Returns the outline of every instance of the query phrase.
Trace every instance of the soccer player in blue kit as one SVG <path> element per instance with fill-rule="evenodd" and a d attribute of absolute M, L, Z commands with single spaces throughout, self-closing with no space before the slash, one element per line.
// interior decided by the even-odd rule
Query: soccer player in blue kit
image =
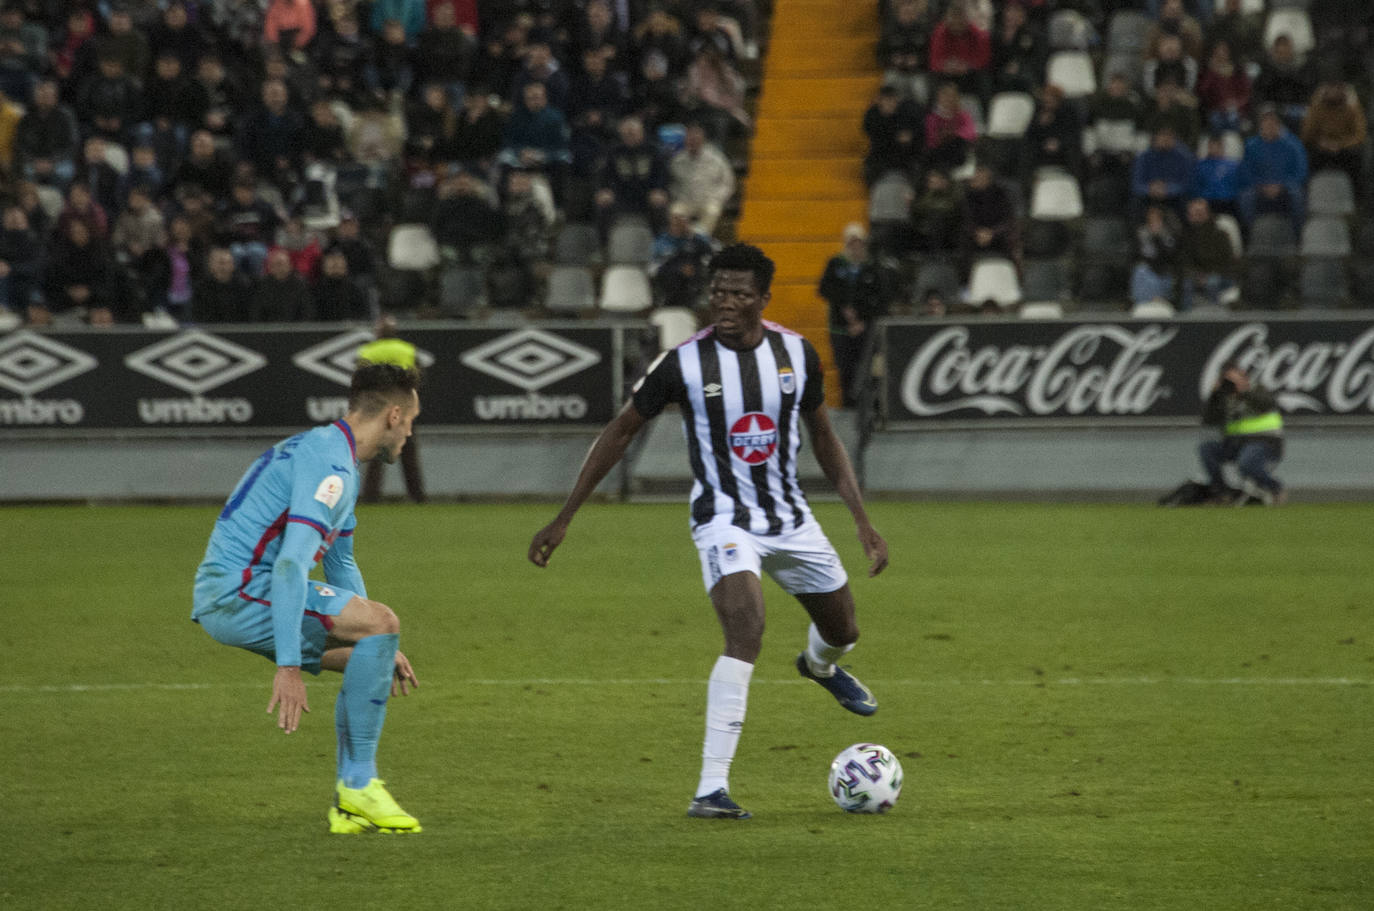
<path fill-rule="evenodd" d="M 344 674 L 334 713 L 339 748 L 335 804 L 327 814 L 331 833 L 420 833 L 420 823 L 398 805 L 377 776 L 376 755 L 389 695 L 405 695 L 419 683 L 410 664 L 398 648 L 399 620 L 388 606 L 369 599 L 353 555 L 354 510 L 359 488 L 358 463 L 376 459 L 394 463 L 405 445 L 419 410 L 418 373 L 393 365 L 363 363 L 353 374 L 345 418 L 285 439 L 263 453 L 244 474 L 220 513 L 195 580 L 193 620 L 218 642 L 257 653 L 277 663 L 268 712 L 276 711 L 278 727 L 290 735 L 309 708 L 301 670 L 317 675 L 323 668 Z M 322 560 L 325 582 L 311 581 L 308 573 Z"/>

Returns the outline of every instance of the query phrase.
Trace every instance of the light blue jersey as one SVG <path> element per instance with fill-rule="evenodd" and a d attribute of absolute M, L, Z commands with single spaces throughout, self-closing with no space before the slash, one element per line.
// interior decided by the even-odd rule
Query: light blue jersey
<path fill-rule="evenodd" d="M 278 666 L 302 665 L 302 619 L 306 612 L 310 570 L 323 560 L 326 583 L 365 597 L 364 582 L 353 558 L 354 509 L 359 489 L 355 438 L 343 420 L 294 435 L 264 452 L 244 474 L 220 513 L 196 577 L 192 619 L 198 620 L 214 611 L 259 616 L 269 610 L 273 648 Z M 333 624 L 330 617 L 320 617 L 326 631 Z M 315 584 L 316 589 L 332 597 L 335 593 Z"/>

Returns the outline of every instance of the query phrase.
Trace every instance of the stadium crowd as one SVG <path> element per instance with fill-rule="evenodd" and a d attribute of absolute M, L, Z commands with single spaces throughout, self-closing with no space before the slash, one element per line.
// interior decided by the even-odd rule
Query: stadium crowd
<path fill-rule="evenodd" d="M 1079 307 L 1166 315 L 1199 307 L 1292 308 L 1374 307 L 1374 226 L 1366 120 L 1374 83 L 1374 4 L 1351 0 L 884 0 L 878 55 L 886 76 L 862 123 L 870 144 L 864 171 L 870 186 L 871 268 L 900 265 L 896 281 L 867 283 L 889 290 L 887 300 L 863 302 L 868 312 L 1003 312 L 1017 304 L 1026 312 L 1052 315 Z M 832 331 L 845 331 L 832 307 Z"/>
<path fill-rule="evenodd" d="M 696 301 L 714 226 L 734 194 L 735 174 L 720 144 L 749 130 L 740 64 L 757 56 L 754 0 L 685 0 L 648 6 L 636 0 L 94 0 L 4 0 L 0 5 L 0 158 L 3 226 L 0 230 L 0 325 L 32 325 L 370 319 L 381 309 L 460 317 L 491 309 L 580 311 L 596 301 L 592 266 L 607 267 L 602 295 L 638 310 L 653 301 Z"/>

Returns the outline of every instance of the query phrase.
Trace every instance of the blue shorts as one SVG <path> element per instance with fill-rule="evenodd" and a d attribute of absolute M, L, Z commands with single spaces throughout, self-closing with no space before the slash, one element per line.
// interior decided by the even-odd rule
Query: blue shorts
<path fill-rule="evenodd" d="M 202 607 L 198 596 L 196 613 L 193 617 L 213 639 L 223 644 L 251 651 L 275 662 L 276 658 L 271 607 L 258 601 L 241 598 L 236 593 L 207 607 Z M 357 597 L 354 592 L 311 580 L 308 584 L 305 609 L 301 627 L 301 668 L 312 674 L 318 674 L 328 635 L 334 624 L 333 618 L 339 615 L 352 598 Z"/>

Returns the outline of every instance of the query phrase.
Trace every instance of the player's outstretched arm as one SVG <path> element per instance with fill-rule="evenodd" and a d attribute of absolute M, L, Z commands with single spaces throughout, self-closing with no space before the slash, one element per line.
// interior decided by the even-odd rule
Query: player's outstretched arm
<path fill-rule="evenodd" d="M 630 443 L 647 421 L 635 408 L 632 402 L 627 402 L 620 412 L 600 433 L 588 452 L 573 488 L 564 505 L 554 520 L 537 532 L 532 539 L 527 556 L 531 562 L 540 567 L 547 566 L 550 556 L 562 541 L 575 513 L 610 471 L 623 457 Z"/>
<path fill-rule="evenodd" d="M 856 524 L 858 538 L 869 561 L 869 576 L 876 576 L 888 565 L 888 549 L 885 541 L 872 525 L 867 515 L 858 481 L 844 446 L 832 426 L 824 404 L 811 411 L 802 413 L 810 434 L 814 454 L 820 466 L 851 513 Z"/>

